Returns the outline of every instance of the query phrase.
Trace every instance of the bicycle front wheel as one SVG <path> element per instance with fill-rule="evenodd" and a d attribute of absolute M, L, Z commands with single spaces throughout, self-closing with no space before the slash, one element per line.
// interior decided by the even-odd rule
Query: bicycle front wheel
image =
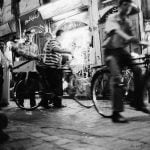
<path fill-rule="evenodd" d="M 72 99 L 76 101 L 79 105 L 84 107 L 87 108 L 91 108 L 93 105 L 92 98 L 90 90 L 90 87 L 91 85 L 89 80 L 82 77 L 78 77 L 77 75 L 72 75 L 70 78 L 69 84 L 68 93 Z"/>
<path fill-rule="evenodd" d="M 18 107 L 22 109 L 30 111 L 36 109 L 39 105 L 40 107 L 41 98 L 41 94 L 39 92 L 38 82 L 33 80 L 28 81 L 30 82 L 27 82 L 27 84 L 25 80 L 20 80 L 22 81 L 19 81 L 16 85 L 14 89 L 15 101 Z"/>
<path fill-rule="evenodd" d="M 93 76 L 92 85 L 91 84 L 92 97 L 94 98 L 92 98 L 96 111 L 102 116 L 106 118 L 110 118 L 112 113 L 112 106 L 110 98 L 110 74 L 108 70 L 100 70 L 99 72 L 94 75 L 96 76 Z"/>

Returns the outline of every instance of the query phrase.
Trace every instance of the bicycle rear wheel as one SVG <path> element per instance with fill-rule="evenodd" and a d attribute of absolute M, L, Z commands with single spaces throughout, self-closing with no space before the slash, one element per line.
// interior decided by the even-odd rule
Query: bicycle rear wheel
<path fill-rule="evenodd" d="M 41 98 L 41 93 L 40 95 L 39 90 L 38 81 L 34 80 L 31 80 L 26 83 L 26 81 L 24 80 L 20 80 L 22 81 L 19 81 L 16 85 L 14 89 L 15 101 L 18 107 L 25 110 L 30 111 L 35 109 L 40 106 Z"/>
<path fill-rule="evenodd" d="M 96 111 L 102 116 L 106 118 L 110 118 L 112 113 L 112 106 L 110 98 L 110 74 L 108 70 L 100 70 L 93 78 L 91 87 L 92 93 L 92 97 L 94 98 L 92 98 Z"/>
<path fill-rule="evenodd" d="M 90 108 L 94 105 L 92 101 L 92 98 L 90 90 L 90 82 L 89 80 L 82 77 L 78 77 L 77 75 L 72 75 L 70 79 L 68 90 L 68 93 L 73 100 L 74 100 L 80 105 L 86 108 Z"/>

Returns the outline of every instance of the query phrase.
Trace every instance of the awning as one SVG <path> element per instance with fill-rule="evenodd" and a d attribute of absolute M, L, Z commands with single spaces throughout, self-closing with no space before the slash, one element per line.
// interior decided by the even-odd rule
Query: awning
<path fill-rule="evenodd" d="M 41 15 L 44 20 L 47 19 L 48 19 L 61 14 L 64 13 L 65 13 L 74 9 L 80 8 L 84 6 L 87 6 L 88 4 L 89 3 L 84 3 L 84 1 L 82 0 L 60 0 L 58 1 L 49 3 L 38 8 L 38 12 L 39 11 Z"/>
<path fill-rule="evenodd" d="M 115 6 L 108 6 L 104 8 L 100 10 L 99 9 L 99 14 L 101 18 L 110 10 Z"/>
<path fill-rule="evenodd" d="M 0 37 L 8 34 L 12 32 L 8 23 L 1 25 L 0 28 Z"/>
<path fill-rule="evenodd" d="M 131 4 L 132 8 L 128 15 L 134 15 L 139 13 L 140 11 L 139 7 L 133 3 L 132 2 L 132 6 Z"/>
<path fill-rule="evenodd" d="M 110 5 L 112 6 L 108 6 L 100 10 L 99 9 L 99 14 L 100 18 L 99 23 L 104 23 L 105 22 L 108 15 L 118 11 L 118 7 L 115 5 Z"/>
<path fill-rule="evenodd" d="M 100 10 L 99 9 L 100 23 L 106 22 L 105 21 L 106 19 L 109 14 L 113 13 L 118 11 L 118 7 L 115 5 L 110 5 L 112 6 L 108 6 Z M 131 6 L 132 6 L 132 8 L 128 15 L 134 15 L 138 13 L 139 13 L 139 9 L 133 2 Z"/>
<path fill-rule="evenodd" d="M 117 12 L 117 6 L 115 5 L 110 5 L 112 6 L 108 6 L 100 10 L 99 11 L 100 20 L 101 24 L 103 22 L 105 22 L 106 18 L 108 15 L 109 14 L 114 13 L 112 12 Z"/>

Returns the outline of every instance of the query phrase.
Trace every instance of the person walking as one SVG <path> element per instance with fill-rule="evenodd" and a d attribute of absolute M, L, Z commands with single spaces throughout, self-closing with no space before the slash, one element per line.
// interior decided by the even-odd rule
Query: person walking
<path fill-rule="evenodd" d="M 129 121 L 120 114 L 124 111 L 123 102 L 123 94 L 122 89 L 124 85 L 121 80 L 121 69 L 126 66 L 127 66 L 132 69 L 132 70 L 134 74 L 134 86 L 135 84 L 134 100 L 131 104 L 131 106 L 135 108 L 135 109 L 149 114 L 150 112 L 147 108 L 143 101 L 143 94 L 144 84 L 142 75 L 141 70 L 138 66 L 134 66 L 132 61 L 132 57 L 130 53 L 127 50 L 128 45 L 131 43 L 139 44 L 139 41 L 133 34 L 131 26 L 128 16 L 130 12 L 132 9 L 132 0 L 119 0 L 118 3 L 118 12 L 113 14 L 109 15 L 106 21 L 105 27 L 106 37 L 103 44 L 104 50 L 105 59 L 106 63 L 110 69 L 111 75 L 111 89 L 112 111 L 112 121 L 116 123 L 126 123 Z"/>

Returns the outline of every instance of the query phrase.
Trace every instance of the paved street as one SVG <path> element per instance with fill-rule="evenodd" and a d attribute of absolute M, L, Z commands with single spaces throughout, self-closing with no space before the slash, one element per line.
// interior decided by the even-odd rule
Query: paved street
<path fill-rule="evenodd" d="M 0 150 L 150 150 L 150 116 L 143 113 L 126 108 L 126 112 L 123 114 L 131 121 L 127 124 L 115 124 L 110 121 L 112 120 L 102 118 L 101 116 L 97 114 L 94 108 L 86 109 L 78 105 L 77 103 L 70 99 L 64 99 L 64 103 L 67 107 L 60 109 L 48 109 L 50 110 L 39 109 L 32 112 L 28 112 L 21 110 L 12 102 L 10 106 L 4 109 L 5 113 L 8 115 L 9 121 L 9 125 L 5 131 L 9 134 L 10 140 L 4 144 L 0 146 Z"/>

